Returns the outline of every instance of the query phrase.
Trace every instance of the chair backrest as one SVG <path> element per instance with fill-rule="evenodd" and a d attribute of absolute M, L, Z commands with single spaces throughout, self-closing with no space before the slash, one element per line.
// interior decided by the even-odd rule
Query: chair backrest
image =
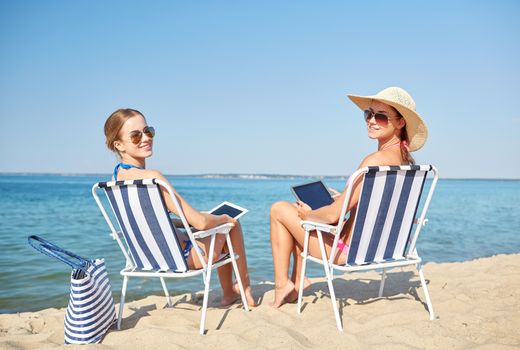
<path fill-rule="evenodd" d="M 174 271 L 183 272 L 189 270 L 179 243 L 176 230 L 169 216 L 159 184 L 153 179 L 140 180 L 101 182 L 95 184 L 92 191 L 100 209 L 112 230 L 115 231 L 96 193 L 96 188 L 103 188 L 124 236 L 130 255 L 127 255 L 120 241 L 119 242 L 127 259 L 130 258 L 134 267 L 145 270 Z"/>
<path fill-rule="evenodd" d="M 410 253 L 414 254 L 416 240 L 422 225 L 418 225 L 414 235 L 411 234 L 414 222 L 423 223 L 427 208 L 437 181 L 437 171 L 432 165 L 411 165 L 409 166 L 392 166 L 368 167 L 363 169 L 364 177 L 356 212 L 347 261 L 348 265 L 357 265 L 378 262 L 405 259 Z M 434 174 L 434 180 L 419 220 L 415 220 L 427 174 L 433 170 Z"/>

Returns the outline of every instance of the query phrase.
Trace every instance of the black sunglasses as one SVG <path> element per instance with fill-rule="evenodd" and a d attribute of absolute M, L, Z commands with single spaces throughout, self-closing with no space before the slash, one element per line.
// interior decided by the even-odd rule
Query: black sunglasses
<path fill-rule="evenodd" d="M 139 144 L 141 141 L 144 133 L 147 137 L 152 138 L 155 136 L 155 131 L 154 127 L 149 126 L 145 126 L 142 131 L 136 130 L 132 131 L 130 134 L 130 139 L 133 144 Z"/>
<path fill-rule="evenodd" d="M 364 118 L 366 122 L 368 122 L 374 117 L 377 124 L 381 126 L 387 126 L 389 120 L 398 119 L 396 118 L 389 118 L 386 114 L 380 113 L 375 113 L 372 109 L 368 109 L 364 111 Z"/>

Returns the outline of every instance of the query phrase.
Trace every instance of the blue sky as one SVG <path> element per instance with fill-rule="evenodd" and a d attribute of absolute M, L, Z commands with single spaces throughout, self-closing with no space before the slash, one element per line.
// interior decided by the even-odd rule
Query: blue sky
<path fill-rule="evenodd" d="M 0 172 L 110 173 L 117 159 L 104 147 L 103 124 L 108 115 L 120 106 L 140 109 L 157 131 L 154 155 L 146 165 L 169 174 L 234 173 L 266 173 L 344 175 L 352 173 L 365 155 L 376 150 L 376 142 L 367 138 L 361 112 L 344 96 L 348 93 L 373 94 L 388 86 L 401 86 L 411 93 L 430 130 L 430 137 L 424 148 L 414 154 L 418 163 L 435 163 L 443 177 L 520 178 L 519 148 L 520 113 L 517 107 L 520 76 L 519 3 L 514 1 L 216 1 L 4 1 L 0 2 L 0 119 L 2 127 Z"/>

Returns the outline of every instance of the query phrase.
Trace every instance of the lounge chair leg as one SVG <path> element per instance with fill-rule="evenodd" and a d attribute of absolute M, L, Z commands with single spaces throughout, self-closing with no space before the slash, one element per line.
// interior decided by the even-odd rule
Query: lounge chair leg
<path fill-rule="evenodd" d="M 331 272 L 329 270 L 329 273 L 327 277 L 328 286 L 331 297 L 331 300 L 334 313 L 338 330 L 342 332 L 343 330 L 342 322 L 340 318 L 339 313 L 337 302 L 333 285 L 333 277 Z"/>
<path fill-rule="evenodd" d="M 329 266 L 321 231 L 317 230 L 318 236 L 322 258 L 322 262 L 327 279 L 327 282 L 331 299 L 334 314 L 338 330 L 342 332 L 343 328 L 339 313 L 333 285 L 333 280 L 332 282 L 333 276 L 331 270 Z"/>
<path fill-rule="evenodd" d="M 381 279 L 379 292 L 378 297 L 381 298 L 383 294 L 383 292 L 386 276 L 386 269 L 383 269 L 383 271 Z"/>
<path fill-rule="evenodd" d="M 160 277 L 160 280 L 165 294 L 168 306 L 170 307 L 172 306 L 171 299 L 169 295 L 169 294 L 165 281 L 163 277 Z"/>
<path fill-rule="evenodd" d="M 206 275 L 205 285 L 203 301 L 202 312 L 200 326 L 199 332 L 202 336 L 204 334 L 205 326 L 206 313 L 207 309 L 208 299 L 209 290 L 211 275 L 211 269 L 212 268 L 208 267 L 208 271 Z"/>
<path fill-rule="evenodd" d="M 230 255 L 232 258 L 231 262 L 232 264 L 235 275 L 239 289 L 244 310 L 249 312 L 249 308 L 245 294 L 244 288 L 242 283 L 241 278 L 235 258 L 235 256 L 232 245 L 229 235 L 227 235 L 227 244 L 229 251 Z"/>
<path fill-rule="evenodd" d="M 207 309 L 208 299 L 209 290 L 211 277 L 213 261 L 213 256 L 214 248 L 215 236 L 212 237 L 209 250 L 209 254 L 206 269 L 207 269 L 204 283 L 205 283 L 203 302 L 199 333 L 202 335 L 204 334 L 205 326 L 206 313 Z"/>
<path fill-rule="evenodd" d="M 128 276 L 124 276 L 121 294 L 121 298 L 119 306 L 118 318 L 117 325 L 117 329 L 120 330 L 124 305 L 126 293 L 127 286 L 129 278 Z"/>
<path fill-rule="evenodd" d="M 417 264 L 417 269 L 421 280 L 421 284 L 425 295 L 427 305 L 430 316 L 430 320 L 434 320 L 436 318 L 435 317 L 434 313 L 429 294 L 426 282 L 422 270 L 422 266 L 421 264 Z"/>
<path fill-rule="evenodd" d="M 308 248 L 309 232 L 305 230 L 304 247 L 302 254 L 301 252 L 302 260 L 302 267 L 300 279 L 300 284 L 298 294 L 297 313 L 301 315 L 301 307 L 303 295 L 303 289 L 305 274 L 308 251 Z"/>

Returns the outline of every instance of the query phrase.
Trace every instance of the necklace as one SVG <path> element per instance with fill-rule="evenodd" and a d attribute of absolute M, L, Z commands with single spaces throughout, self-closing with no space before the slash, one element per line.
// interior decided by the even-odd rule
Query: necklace
<path fill-rule="evenodd" d="M 401 141 L 399 141 L 393 144 L 382 147 L 379 151 L 381 151 L 387 149 L 391 147 L 396 146 L 401 144 Z"/>

